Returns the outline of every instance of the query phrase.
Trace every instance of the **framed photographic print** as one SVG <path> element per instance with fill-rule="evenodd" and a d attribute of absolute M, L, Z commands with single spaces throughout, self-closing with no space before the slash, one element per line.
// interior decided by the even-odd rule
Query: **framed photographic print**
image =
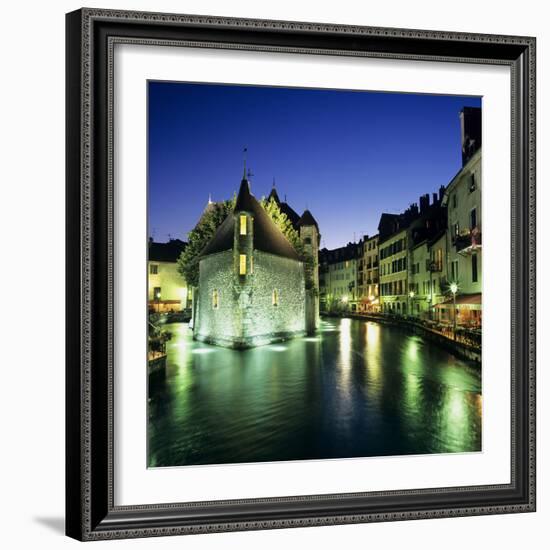
<path fill-rule="evenodd" d="M 535 38 L 87 9 L 67 14 L 67 535 L 87 540 L 535 511 Z"/>

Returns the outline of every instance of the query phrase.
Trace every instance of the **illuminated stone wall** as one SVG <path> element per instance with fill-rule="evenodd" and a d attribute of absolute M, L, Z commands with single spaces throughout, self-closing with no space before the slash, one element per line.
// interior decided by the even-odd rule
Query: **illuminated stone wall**
<path fill-rule="evenodd" d="M 201 259 L 200 266 L 197 317 L 195 321 L 194 337 L 199 340 L 220 345 L 239 348 L 251 347 L 291 338 L 305 333 L 305 285 L 303 264 L 297 261 L 261 252 L 256 250 L 254 254 L 253 271 L 244 277 L 240 277 L 235 273 L 232 250 L 216 254 Z M 218 305 L 214 307 L 213 294 L 216 289 L 218 293 Z M 273 290 L 277 290 L 278 304 L 273 304 Z"/>
<path fill-rule="evenodd" d="M 254 250 L 254 271 L 247 284 L 250 294 L 250 302 L 245 309 L 244 328 L 244 336 L 248 339 L 254 337 L 258 339 L 258 343 L 263 343 L 263 338 L 267 341 L 273 341 L 290 337 L 294 334 L 302 334 L 305 330 L 305 284 L 303 263 Z M 278 305 L 273 305 L 273 289 L 278 291 Z"/>
<path fill-rule="evenodd" d="M 227 251 L 208 256 L 200 261 L 199 270 L 198 302 L 194 324 L 194 337 L 199 340 L 210 341 L 216 338 L 230 341 L 240 337 L 240 313 L 236 307 L 235 298 L 233 263 L 233 251 Z M 218 290 L 218 307 L 214 309 L 212 299 L 214 290 Z"/>

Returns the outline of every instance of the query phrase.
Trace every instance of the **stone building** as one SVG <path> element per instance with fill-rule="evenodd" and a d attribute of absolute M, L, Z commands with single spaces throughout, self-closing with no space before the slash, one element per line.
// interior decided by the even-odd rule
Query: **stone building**
<path fill-rule="evenodd" d="M 187 284 L 185 280 L 177 270 L 177 260 L 187 244 L 179 239 L 171 239 L 165 243 L 161 243 L 150 240 L 148 250 L 148 307 L 151 312 L 162 313 L 180 311 L 191 307 L 192 295 L 192 290 Z"/>
<path fill-rule="evenodd" d="M 195 339 L 219 345 L 236 348 L 246 348 L 288 339 L 314 331 L 318 323 L 316 316 L 318 309 L 310 310 L 316 303 L 307 300 L 306 277 L 304 265 L 295 250 L 250 191 L 249 181 L 243 176 L 234 210 L 221 225 L 200 255 L 199 268 L 199 283 L 193 330 Z M 318 226 L 311 215 L 303 215 L 297 222 L 304 239 L 311 239 L 310 245 L 315 248 L 314 242 L 318 239 Z"/>

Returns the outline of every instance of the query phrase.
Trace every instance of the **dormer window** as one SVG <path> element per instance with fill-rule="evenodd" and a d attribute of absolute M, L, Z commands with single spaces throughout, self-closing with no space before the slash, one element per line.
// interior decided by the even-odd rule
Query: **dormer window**
<path fill-rule="evenodd" d="M 240 215 L 240 235 L 246 235 L 247 233 L 247 216 L 245 215 Z"/>

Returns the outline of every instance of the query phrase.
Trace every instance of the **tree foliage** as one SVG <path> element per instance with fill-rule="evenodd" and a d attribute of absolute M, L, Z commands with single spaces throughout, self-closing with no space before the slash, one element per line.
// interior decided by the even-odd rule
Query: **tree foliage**
<path fill-rule="evenodd" d="M 197 287 L 199 283 L 199 255 L 204 248 L 212 238 L 218 228 L 223 222 L 234 210 L 236 200 L 234 196 L 233 199 L 219 203 L 212 203 L 203 214 L 197 225 L 188 235 L 188 244 L 178 260 L 177 267 L 178 271 L 185 279 L 190 286 Z M 314 265 L 313 258 L 306 250 L 297 230 L 293 226 L 285 213 L 281 212 L 277 203 L 272 199 L 263 199 L 259 202 L 264 209 L 293 247 L 304 264 L 306 286 L 308 290 L 313 288 L 313 273 Z"/>
<path fill-rule="evenodd" d="M 193 287 L 197 287 L 199 282 L 199 254 L 213 237 L 216 231 L 230 213 L 232 213 L 237 199 L 233 198 L 220 203 L 214 203 L 210 204 L 201 217 L 196 227 L 188 233 L 188 243 L 185 249 L 180 256 L 177 263 L 177 270 L 184 278 L 188 284 Z"/>
<path fill-rule="evenodd" d="M 276 201 L 272 198 L 268 199 L 262 199 L 260 203 L 266 212 L 271 218 L 296 251 L 300 259 L 304 264 L 306 287 L 309 290 L 313 288 L 313 274 L 314 264 L 313 257 L 306 250 L 298 232 L 293 226 L 286 214 L 281 211 Z"/>

